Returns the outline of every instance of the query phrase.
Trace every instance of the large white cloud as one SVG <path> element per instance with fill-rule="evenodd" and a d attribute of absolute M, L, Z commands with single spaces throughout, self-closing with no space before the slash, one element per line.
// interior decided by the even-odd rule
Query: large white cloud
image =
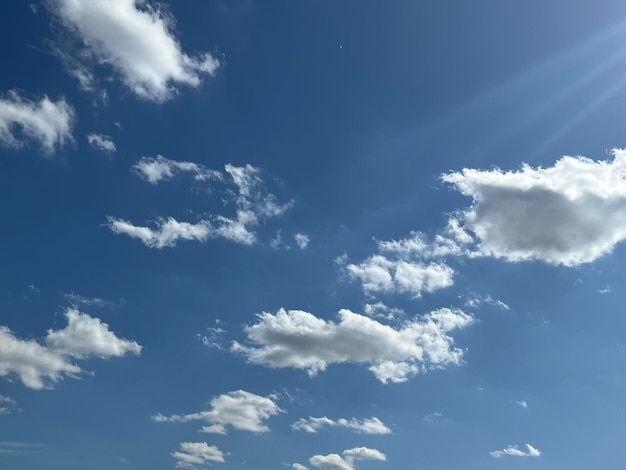
<path fill-rule="evenodd" d="M 495 458 L 498 458 L 506 456 L 527 457 L 538 457 L 542 454 L 538 449 L 529 444 L 525 444 L 526 451 L 522 450 L 516 444 L 515 446 L 511 445 L 502 450 L 498 450 L 490 452 L 490 455 Z"/>
<path fill-rule="evenodd" d="M 267 419 L 284 411 L 270 398 L 261 396 L 242 390 L 238 390 L 214 397 L 210 402 L 211 408 L 208 410 L 190 414 L 166 416 L 159 414 L 152 417 L 155 422 L 184 422 L 200 420 L 209 423 L 200 431 L 211 433 L 226 434 L 228 425 L 235 429 L 260 433 L 269 431 L 268 427 L 263 423 Z"/>
<path fill-rule="evenodd" d="M 549 263 L 570 266 L 591 262 L 608 253 L 620 242 L 626 238 L 626 150 L 613 150 L 612 160 L 596 161 L 583 157 L 564 156 L 551 167 L 535 168 L 525 164 L 517 171 L 503 171 L 497 168 L 486 170 L 465 168 L 442 176 L 442 180 L 473 200 L 473 204 L 462 213 L 462 229 L 466 235 L 473 235 L 478 245 L 472 255 L 498 257 L 508 261 L 541 260 Z"/>
<path fill-rule="evenodd" d="M 382 382 L 404 382 L 417 373 L 462 363 L 463 351 L 453 346 L 453 339 L 447 334 L 452 330 L 466 327 L 474 321 L 471 316 L 461 311 L 444 308 L 431 312 L 419 319 L 404 322 L 395 327 L 381 323 L 374 319 L 345 309 L 339 310 L 339 323 L 325 320 L 305 311 L 281 309 L 275 314 L 265 312 L 258 315 L 258 322 L 245 328 L 249 344 L 233 343 L 230 350 L 244 354 L 249 362 L 277 368 L 289 367 L 307 370 L 311 377 L 326 368 L 331 363 L 363 363 L 370 364 L 369 370 Z"/>
<path fill-rule="evenodd" d="M 41 146 L 46 153 L 52 153 L 57 148 L 72 140 L 72 129 L 74 118 L 73 108 L 63 99 L 52 101 L 46 95 L 37 102 L 28 100 L 11 91 L 6 97 L 0 100 L 0 144 L 9 147 L 20 148 L 27 139 L 38 141 Z"/>
<path fill-rule="evenodd" d="M 66 61 L 71 66 L 70 73 L 78 78 L 83 88 L 93 87 L 94 75 L 90 68 L 93 63 L 110 67 L 118 74 L 124 84 L 140 98 L 160 102 L 168 100 L 176 91 L 176 85 L 199 86 L 204 75 L 213 75 L 219 66 L 219 61 L 209 53 L 203 53 L 193 57 L 186 54 L 173 34 L 173 18 L 163 12 L 162 8 L 143 0 L 52 0 L 53 9 L 63 24 L 78 40 L 81 49 L 74 54 L 71 61 Z"/>
<path fill-rule="evenodd" d="M 174 217 L 160 218 L 153 222 L 154 228 L 136 225 L 129 221 L 114 217 L 108 217 L 108 227 L 115 233 L 138 239 L 151 248 L 173 247 L 181 240 L 194 240 L 202 242 L 215 238 L 223 238 L 249 246 L 257 241 L 257 236 L 254 230 L 262 220 L 282 215 L 293 205 L 293 201 L 283 204 L 279 203 L 274 195 L 266 190 L 260 176 L 260 170 L 250 165 L 239 167 L 229 164 L 225 165 L 224 172 L 213 170 L 192 162 L 180 162 L 158 156 L 154 157 L 143 157 L 131 170 L 147 182 L 154 184 L 173 178 L 177 173 L 184 172 L 192 173 L 197 181 L 218 181 L 226 187 L 221 197 L 226 204 L 234 207 L 234 216 L 219 214 L 208 215 L 194 223 L 177 221 Z"/>
<path fill-rule="evenodd" d="M 324 427 L 341 427 L 349 429 L 361 434 L 390 434 L 392 431 L 381 420 L 376 417 L 362 419 L 354 418 L 348 419 L 342 418 L 335 420 L 325 417 L 316 417 L 302 418 L 298 420 L 291 425 L 292 429 L 304 431 L 310 433 L 316 433 Z"/>
<path fill-rule="evenodd" d="M 222 451 L 217 446 L 210 446 L 205 442 L 182 442 L 180 445 L 180 451 L 171 452 L 171 456 L 176 460 L 176 467 L 193 469 L 197 465 L 209 464 L 215 462 L 221 463 L 225 462 L 224 455 Z"/>
<path fill-rule="evenodd" d="M 51 388 L 52 384 L 60 380 L 65 376 L 75 377 L 81 372 L 81 368 L 70 360 L 92 356 L 101 357 L 122 356 L 128 353 L 139 354 L 142 348 L 135 342 L 118 338 L 108 328 L 106 323 L 70 308 L 66 313 L 69 325 L 61 330 L 49 330 L 45 340 L 45 345 L 33 340 L 17 338 L 8 327 L 0 327 L 0 376 L 9 377 L 16 375 L 27 387 L 35 389 Z"/>
<path fill-rule="evenodd" d="M 369 460 L 386 461 L 386 455 L 378 450 L 365 447 L 359 447 L 355 448 L 349 449 L 343 451 L 343 457 L 338 454 L 315 455 L 308 460 L 314 466 L 323 470 L 354 470 L 354 462 L 357 460 Z"/>

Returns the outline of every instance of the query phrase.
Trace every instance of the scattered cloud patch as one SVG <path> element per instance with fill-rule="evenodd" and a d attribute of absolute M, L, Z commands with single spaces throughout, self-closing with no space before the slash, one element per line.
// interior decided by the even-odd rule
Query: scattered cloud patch
<path fill-rule="evenodd" d="M 443 418 L 443 414 L 439 412 L 434 412 L 424 416 L 423 421 L 426 423 L 434 423 L 442 420 Z"/>
<path fill-rule="evenodd" d="M 517 405 L 524 409 L 526 409 L 528 408 L 528 404 L 527 402 L 523 400 L 520 400 L 515 402 Z"/>
<path fill-rule="evenodd" d="M 473 317 L 461 311 L 443 308 L 426 314 L 420 319 L 403 322 L 396 327 L 381 323 L 374 319 L 345 309 L 339 310 L 339 322 L 327 321 L 305 311 L 281 309 L 275 314 L 265 312 L 257 316 L 258 322 L 245 327 L 249 345 L 233 342 L 231 351 L 243 354 L 249 362 L 276 368 L 288 367 L 306 370 L 311 377 L 326 369 L 329 364 L 346 363 L 363 363 L 370 364 L 369 370 L 383 383 L 403 382 L 420 372 L 461 364 L 464 351 L 453 346 L 453 339 L 447 334 L 453 330 L 467 327 L 474 322 Z"/>
<path fill-rule="evenodd" d="M 129 221 L 109 216 L 107 225 L 115 233 L 138 239 L 148 247 L 155 248 L 173 247 L 181 240 L 193 240 L 204 242 L 209 239 L 222 238 L 246 245 L 255 244 L 257 237 L 253 227 L 258 226 L 260 221 L 268 218 L 280 216 L 293 205 L 293 201 L 283 204 L 279 203 L 274 195 L 265 190 L 259 169 L 249 165 L 238 167 L 227 164 L 223 173 L 216 170 L 211 170 L 192 162 L 176 162 L 159 156 L 154 158 L 144 158 L 131 169 L 140 177 L 152 184 L 172 178 L 177 172 L 192 172 L 197 181 L 216 180 L 224 183 L 227 187 L 223 198 L 225 202 L 235 206 L 235 216 L 209 215 L 194 223 L 180 222 L 172 217 L 166 219 L 160 218 L 154 222 L 154 228 L 146 226 L 138 226 Z"/>
<path fill-rule="evenodd" d="M 465 299 L 465 306 L 469 308 L 477 308 L 484 304 L 498 308 L 506 311 L 510 310 L 510 306 L 502 301 L 494 298 L 490 295 L 482 295 L 474 294 Z"/>
<path fill-rule="evenodd" d="M 349 419 L 341 418 L 337 420 L 333 420 L 324 416 L 325 417 L 316 417 L 302 418 L 291 425 L 293 430 L 298 430 L 310 433 L 316 433 L 325 427 L 340 427 L 349 429 L 361 434 L 390 434 L 392 431 L 379 419 L 375 417 L 362 419 L 354 418 Z"/>
<path fill-rule="evenodd" d="M 574 266 L 591 262 L 612 251 L 615 246 L 626 238 L 626 149 L 612 150 L 612 161 L 595 161 L 585 157 L 564 156 L 551 167 L 535 168 L 525 164 L 517 171 L 504 171 L 500 169 L 483 170 L 467 168 L 441 176 L 442 180 L 464 195 L 472 198 L 473 204 L 463 211 L 457 224 L 460 230 L 471 238 L 475 245 L 472 256 L 490 256 L 510 261 L 538 260 L 555 265 Z"/>
<path fill-rule="evenodd" d="M 542 454 L 540 451 L 529 444 L 525 444 L 526 450 L 522 450 L 516 445 L 510 445 L 505 448 L 506 449 L 493 451 L 488 454 L 495 458 L 499 458 L 507 456 L 524 457 L 538 457 Z"/>
<path fill-rule="evenodd" d="M 71 292 L 64 295 L 65 300 L 75 309 L 83 306 L 92 307 L 103 307 L 111 305 L 111 302 L 98 297 L 88 297 L 78 294 Z"/>
<path fill-rule="evenodd" d="M 130 0 L 56 0 L 52 5 L 52 9 L 65 27 L 76 38 L 75 51 L 71 53 L 70 73 L 76 77 L 83 88 L 94 88 L 95 65 L 104 66 L 114 71 L 128 89 L 141 99 L 158 102 L 167 101 L 175 95 L 179 84 L 197 88 L 202 82 L 203 76 L 213 75 L 219 66 L 219 60 L 210 53 L 203 53 L 193 57 L 186 54 L 173 33 L 174 19 L 164 12 L 163 6 L 144 1 Z"/>
<path fill-rule="evenodd" d="M 10 397 L 4 395 L 0 395 L 0 415 L 6 414 L 10 414 L 17 410 L 16 401 Z"/>
<path fill-rule="evenodd" d="M 394 307 L 390 307 L 382 302 L 377 302 L 372 304 L 367 303 L 364 305 L 364 309 L 363 313 L 368 316 L 376 318 L 382 318 L 388 320 L 392 320 L 397 319 L 402 317 L 406 314 L 402 309 Z"/>
<path fill-rule="evenodd" d="M 88 144 L 93 148 L 101 151 L 105 153 L 111 154 L 116 151 L 116 146 L 111 137 L 103 134 L 91 133 L 87 135 Z"/>
<path fill-rule="evenodd" d="M 182 468 L 193 469 L 197 465 L 201 465 L 213 463 L 221 463 L 225 462 L 224 455 L 222 451 L 216 446 L 210 446 L 205 442 L 182 442 L 180 445 L 180 450 L 170 454 L 176 461 L 176 468 Z"/>
<path fill-rule="evenodd" d="M 270 431 L 264 423 L 265 420 L 284 411 L 272 399 L 241 390 L 238 390 L 214 397 L 210 402 L 211 408 L 206 411 L 182 415 L 164 416 L 160 414 L 153 416 L 152 419 L 157 422 L 173 422 L 204 421 L 209 424 L 202 428 L 202 432 L 222 434 L 227 434 L 227 426 L 240 430 L 260 433 Z"/>
<path fill-rule="evenodd" d="M 108 325 L 95 318 L 72 309 L 67 309 L 65 316 L 68 321 L 68 326 L 61 330 L 49 330 L 43 344 L 35 340 L 17 338 L 10 329 L 4 326 L 0 327 L 0 376 L 7 377 L 17 376 L 25 386 L 33 389 L 52 388 L 53 384 L 66 376 L 75 377 L 81 372 L 81 368 L 70 360 L 81 359 L 93 356 L 102 358 L 123 356 L 128 353 L 139 354 L 142 348 L 136 342 L 121 339 L 108 329 Z"/>
<path fill-rule="evenodd" d="M 294 236 L 295 241 L 299 249 L 303 250 L 306 249 L 310 241 L 310 240 L 309 236 L 303 233 L 296 233 Z"/>
<path fill-rule="evenodd" d="M 359 447 L 357 448 L 348 449 L 343 451 L 343 457 L 338 454 L 315 455 L 309 459 L 310 464 L 323 470 L 354 470 L 354 463 L 358 460 L 367 460 L 386 461 L 386 455 L 376 449 L 364 447 Z"/>
<path fill-rule="evenodd" d="M 20 148 L 29 140 L 37 141 L 45 153 L 51 154 L 58 148 L 73 140 L 72 135 L 72 130 L 74 118 L 74 110 L 63 98 L 54 102 L 45 96 L 37 102 L 28 100 L 20 96 L 14 91 L 9 91 L 5 98 L 0 98 L 0 144 L 6 147 Z"/>

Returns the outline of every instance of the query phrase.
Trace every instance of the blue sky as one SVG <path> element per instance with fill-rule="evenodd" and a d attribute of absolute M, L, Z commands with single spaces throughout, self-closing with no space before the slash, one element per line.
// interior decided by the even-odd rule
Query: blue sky
<path fill-rule="evenodd" d="M 11 469 L 168 469 L 173 468 L 374 470 L 622 468 L 619 449 L 626 431 L 626 349 L 623 287 L 626 226 L 626 145 L 622 116 L 626 95 L 626 9 L 614 2 L 551 1 L 501 2 L 246 1 L 164 2 L 121 0 L 50 0 L 6 3 L 0 21 L 0 190 L 3 227 L 0 249 L 0 467 Z"/>

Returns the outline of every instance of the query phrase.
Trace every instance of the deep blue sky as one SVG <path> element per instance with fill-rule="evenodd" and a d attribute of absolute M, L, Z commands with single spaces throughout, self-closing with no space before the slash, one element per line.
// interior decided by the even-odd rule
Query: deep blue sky
<path fill-rule="evenodd" d="M 179 466 L 233 469 L 339 469 L 621 469 L 626 403 L 623 241 L 626 237 L 626 155 L 626 136 L 622 117 L 626 95 L 626 8 L 614 2 L 559 0 L 448 2 L 300 1 L 134 2 L 130 0 L 52 0 L 3 3 L 0 23 L 0 210 L 3 226 L 0 248 L 0 445 L 0 469 L 167 469 Z M 241 390 L 278 410 L 254 421 L 239 403 L 226 411 L 219 403 Z M 203 460 L 180 443 L 201 443 L 223 454 L 224 462 Z M 326 417 L 335 423 L 307 433 L 293 423 L 308 417 Z M 427 315 L 443 309 L 464 325 L 448 329 Z M 81 370 L 52 376 L 45 356 Z M 387 431 L 368 434 L 360 425 L 376 417 Z M 387 376 L 373 369 L 381 365 L 412 369 Z M 228 434 L 198 432 L 209 425 L 225 425 Z M 41 379 L 39 387 L 19 374 L 27 369 Z M 353 324 L 342 323 L 341 309 L 354 311 Z M 165 238 L 168 217 L 179 223 Z M 89 83 L 75 79 L 78 72 L 91 74 Z M 425 356 L 406 353 L 407 348 L 423 348 Z M 210 410 L 202 419 L 184 416 Z M 42 113 L 45 99 L 54 111 Z M 314 373 L 319 360 L 328 366 Z"/>

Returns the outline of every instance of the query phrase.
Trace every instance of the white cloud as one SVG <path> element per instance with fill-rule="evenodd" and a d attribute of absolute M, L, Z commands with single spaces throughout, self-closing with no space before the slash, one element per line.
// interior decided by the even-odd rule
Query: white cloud
<path fill-rule="evenodd" d="M 197 465 L 203 465 L 209 463 L 216 462 L 221 463 L 225 462 L 224 455 L 222 451 L 215 446 L 210 446 L 205 442 L 182 442 L 180 445 L 180 451 L 172 452 L 171 455 L 176 461 L 176 467 L 192 469 Z"/>
<path fill-rule="evenodd" d="M 306 249 L 310 241 L 310 240 L 309 236 L 303 233 L 295 233 L 294 238 L 298 247 L 302 250 Z"/>
<path fill-rule="evenodd" d="M 98 307 L 104 307 L 112 303 L 101 298 L 95 297 L 87 297 L 71 292 L 64 295 L 64 297 L 72 307 L 77 308 L 81 306 Z"/>
<path fill-rule="evenodd" d="M 16 92 L 10 91 L 4 99 L 0 99 L 0 144 L 9 147 L 19 148 L 24 145 L 25 139 L 34 140 L 39 142 L 45 152 L 49 154 L 53 153 L 56 147 L 60 147 L 73 139 L 71 135 L 74 118 L 73 108 L 63 99 L 53 102 L 46 95 L 38 102 L 28 100 L 19 96 Z"/>
<path fill-rule="evenodd" d="M 383 318 L 389 320 L 393 320 L 404 316 L 406 314 L 402 309 L 394 307 L 390 307 L 382 302 L 377 302 L 373 304 L 366 303 L 364 306 L 364 310 L 363 313 L 371 317 Z"/>
<path fill-rule="evenodd" d="M 222 180 L 222 174 L 218 171 L 207 168 L 202 165 L 191 162 L 182 162 L 168 159 L 158 154 L 156 157 L 143 157 L 130 169 L 141 178 L 151 184 L 155 184 L 173 178 L 178 172 L 189 172 L 194 174 L 194 179 L 199 181 L 214 180 Z"/>
<path fill-rule="evenodd" d="M 453 285 L 454 270 L 442 262 L 435 262 L 426 264 L 419 262 L 412 262 L 401 260 L 393 260 L 381 255 L 373 255 L 359 264 L 347 264 L 346 269 L 351 279 L 360 281 L 363 289 L 367 294 L 380 293 L 409 293 L 415 298 L 420 298 L 423 292 L 431 292 Z"/>
<path fill-rule="evenodd" d="M 114 153 L 116 150 L 116 146 L 111 137 L 103 134 L 91 133 L 87 135 L 87 140 L 89 144 L 94 148 L 102 151 L 106 153 Z"/>
<path fill-rule="evenodd" d="M 434 423 L 441 420 L 443 418 L 443 414 L 439 412 L 434 412 L 424 416 L 423 421 L 426 423 Z"/>
<path fill-rule="evenodd" d="M 551 167 L 537 169 L 526 164 L 516 171 L 466 169 L 441 176 L 442 180 L 473 200 L 473 204 L 463 212 L 458 227 L 475 240 L 477 244 L 472 256 L 492 256 L 510 261 L 539 260 L 552 264 L 570 266 L 591 262 L 608 253 L 620 242 L 626 238 L 626 150 L 613 150 L 611 161 L 596 161 L 583 157 L 564 156 Z"/>
<path fill-rule="evenodd" d="M 523 400 L 519 400 L 519 401 L 514 402 L 522 408 L 527 409 L 528 407 L 528 406 L 527 402 Z"/>
<path fill-rule="evenodd" d="M 357 460 L 369 460 L 386 461 L 386 455 L 383 453 L 375 449 L 364 447 L 348 449 L 343 451 L 343 457 L 337 454 L 315 455 L 308 460 L 314 466 L 323 470 L 354 470 L 354 462 Z"/>
<path fill-rule="evenodd" d="M 282 215 L 294 203 L 279 204 L 274 195 L 264 190 L 263 181 L 259 176 L 260 170 L 249 165 L 238 167 L 229 164 L 225 165 L 225 174 L 191 162 L 178 162 L 158 156 L 142 158 L 131 170 L 152 185 L 171 178 L 178 172 L 193 172 L 197 181 L 216 180 L 228 186 L 235 186 L 237 190 L 227 189 L 223 199 L 225 203 L 229 202 L 235 206 L 235 218 L 220 214 L 210 215 L 195 223 L 181 222 L 172 217 L 166 219 L 160 218 L 155 221 L 156 228 L 135 225 L 130 221 L 108 216 L 108 226 L 114 233 L 123 234 L 141 240 L 147 247 L 154 248 L 174 247 L 179 240 L 193 240 L 204 242 L 208 239 L 221 237 L 245 245 L 250 245 L 256 242 L 257 237 L 253 228 L 259 225 L 259 220 Z"/>
<path fill-rule="evenodd" d="M 482 304 L 493 306 L 506 311 L 510 310 L 510 306 L 502 301 L 498 299 L 494 299 L 491 295 L 482 295 L 474 294 L 470 297 L 465 300 L 465 306 L 471 308 L 478 308 Z"/>
<path fill-rule="evenodd" d="M 95 356 L 103 358 L 110 357 L 122 357 L 127 354 L 140 355 L 142 347 L 136 342 L 119 338 L 109 329 L 109 325 L 96 318 L 91 317 L 74 309 L 68 309 L 65 314 L 68 321 L 68 326 L 61 330 L 49 330 L 45 340 L 46 345 L 49 350 L 62 355 L 80 358 Z"/>
<path fill-rule="evenodd" d="M 179 240 L 195 240 L 203 242 L 213 235 L 213 229 L 209 221 L 203 220 L 194 224 L 186 222 L 180 222 L 170 216 L 168 219 L 159 219 L 155 222 L 156 228 L 154 229 L 143 226 L 135 226 L 131 222 L 108 216 L 108 226 L 115 234 L 124 234 L 132 238 L 136 238 L 142 241 L 147 247 L 154 248 L 174 247 Z"/>
<path fill-rule="evenodd" d="M 392 432 L 381 420 L 375 417 L 362 419 L 354 418 L 349 419 L 341 418 L 337 420 L 333 420 L 324 416 L 325 417 L 316 417 L 302 418 L 291 425 L 292 429 L 304 431 L 310 433 L 316 433 L 324 427 L 341 427 L 349 429 L 361 434 L 388 434 Z"/>
<path fill-rule="evenodd" d="M 338 323 L 319 318 L 306 311 L 281 309 L 275 314 L 265 312 L 258 315 L 258 323 L 244 327 L 251 346 L 234 342 L 231 351 L 244 354 L 249 362 L 277 368 L 286 367 L 305 369 L 312 376 L 325 369 L 329 364 L 350 362 L 371 364 L 369 370 L 383 383 L 405 381 L 419 372 L 462 363 L 463 350 L 453 347 L 453 339 L 447 334 L 452 330 L 466 327 L 474 322 L 473 317 L 461 311 L 444 308 L 431 312 L 419 319 L 403 322 L 397 328 L 381 323 L 374 319 L 345 309 L 340 310 Z"/>
<path fill-rule="evenodd" d="M 505 448 L 506 449 L 493 451 L 489 453 L 493 458 L 498 458 L 506 456 L 527 457 L 538 457 L 542 454 L 540 451 L 529 444 L 526 444 L 526 451 L 519 449 L 517 445 L 514 446 L 510 445 Z"/>
<path fill-rule="evenodd" d="M 304 465 L 297 463 L 293 463 L 292 465 L 292 469 L 295 470 L 309 470 L 308 467 L 304 466 Z"/>
<path fill-rule="evenodd" d="M 70 358 L 84 358 L 89 356 L 106 357 L 115 356 L 119 357 L 129 353 L 139 354 L 142 348 L 136 342 L 119 339 L 108 329 L 108 325 L 76 310 L 70 309 L 65 313 L 69 325 L 63 330 L 49 330 L 44 345 L 34 340 L 19 339 L 6 327 L 0 327 L 0 376 L 7 377 L 15 375 L 28 387 L 34 389 L 51 388 L 53 383 L 57 382 L 65 376 L 75 377 L 81 372 L 81 368 L 70 361 Z"/>
<path fill-rule="evenodd" d="M 225 434 L 227 425 L 235 429 L 260 433 L 270 431 L 264 423 L 266 419 L 283 412 L 272 399 L 241 390 L 238 390 L 214 397 L 210 402 L 211 408 L 206 411 L 182 415 L 163 416 L 159 414 L 151 418 L 157 422 L 184 422 L 200 420 L 210 424 L 202 428 L 202 432 Z"/>
<path fill-rule="evenodd" d="M 77 77 L 84 88 L 93 87 L 92 63 L 96 63 L 110 68 L 116 72 L 127 87 L 140 98 L 158 102 L 166 101 L 175 94 L 177 85 L 197 87 L 201 84 L 203 75 L 213 75 L 220 63 L 212 54 L 205 53 L 192 57 L 183 52 L 179 43 L 173 34 L 173 19 L 162 11 L 162 7 L 140 0 L 55 0 L 53 8 L 63 24 L 78 40 L 83 49 L 73 54 L 75 66 L 69 72 Z"/>
<path fill-rule="evenodd" d="M 15 400 L 10 397 L 6 396 L 0 394 L 0 415 L 7 414 L 9 414 L 16 410 L 16 404 Z"/>

